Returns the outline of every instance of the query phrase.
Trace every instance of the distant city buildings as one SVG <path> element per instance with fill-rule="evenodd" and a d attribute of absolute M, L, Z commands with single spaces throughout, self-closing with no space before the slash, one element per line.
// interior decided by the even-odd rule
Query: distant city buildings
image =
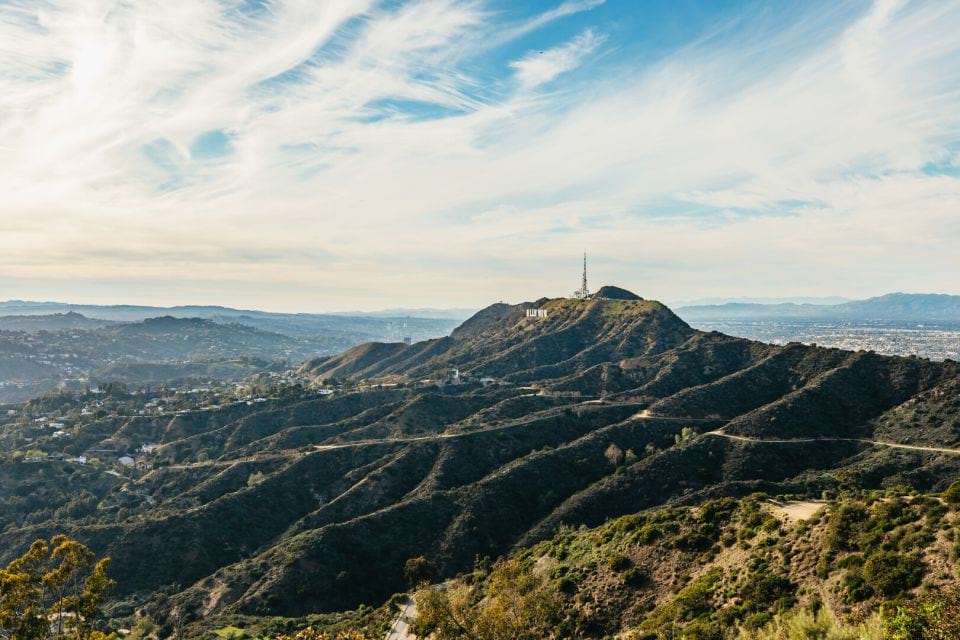
<path fill-rule="evenodd" d="M 736 336 L 774 344 L 797 342 L 853 351 L 873 351 L 883 355 L 914 356 L 936 360 L 960 360 L 960 329 L 923 326 L 902 327 L 890 326 L 868 326 L 849 323 L 815 322 L 753 321 L 702 321 L 694 323 L 695 328 L 709 331 L 713 330 Z"/>

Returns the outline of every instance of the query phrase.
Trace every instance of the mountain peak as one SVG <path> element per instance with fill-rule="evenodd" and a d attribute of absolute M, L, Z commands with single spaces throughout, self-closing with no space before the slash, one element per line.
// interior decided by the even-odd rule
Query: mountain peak
<path fill-rule="evenodd" d="M 628 290 L 616 286 L 608 285 L 600 288 L 593 296 L 594 298 L 599 299 L 624 300 L 643 300 L 643 298 Z"/>
<path fill-rule="evenodd" d="M 603 287 L 597 294 L 587 299 L 569 298 L 541 299 L 514 305 L 498 303 L 486 307 L 467 320 L 448 337 L 407 346 L 399 345 L 359 346 L 339 355 L 307 363 L 302 370 L 321 379 L 332 375 L 365 378 L 399 375 L 414 379 L 440 376 L 452 369 L 474 376 L 490 376 L 515 382 L 541 382 L 575 375 L 603 363 L 656 355 L 684 343 L 697 332 L 659 302 L 643 299 L 626 290 L 615 287 Z M 370 358 L 375 352 L 380 358 Z"/>

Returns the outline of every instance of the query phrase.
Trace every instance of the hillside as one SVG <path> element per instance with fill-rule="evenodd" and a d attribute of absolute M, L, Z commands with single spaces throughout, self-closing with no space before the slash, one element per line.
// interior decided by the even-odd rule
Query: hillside
<path fill-rule="evenodd" d="M 497 304 L 484 309 L 455 329 L 449 337 L 410 345 L 361 345 L 338 356 L 309 361 L 300 369 L 303 374 L 320 379 L 331 377 L 365 378 L 400 375 L 412 378 L 444 375 L 456 367 L 462 374 L 502 378 L 514 382 L 538 382 L 577 374 L 598 365 L 662 353 L 687 341 L 695 332 L 661 303 L 638 299 L 544 300 L 516 305 Z M 527 317 L 527 311 L 545 312 L 545 317 Z"/>
<path fill-rule="evenodd" d="M 890 492 L 818 502 L 782 502 L 758 493 L 739 500 L 728 498 L 708 500 L 695 507 L 672 507 L 623 516 L 595 529 L 569 529 L 498 564 L 480 564 L 466 581 L 451 581 L 443 591 L 425 587 L 416 595 L 420 616 L 414 630 L 423 634 L 439 631 L 439 640 L 471 636 L 447 629 L 454 618 L 482 639 L 496 637 L 486 631 L 492 620 L 527 637 L 550 633 L 567 638 L 627 638 L 639 640 L 669 638 L 748 640 L 759 633 L 785 627 L 795 629 L 790 638 L 849 638 L 880 640 L 884 621 L 890 629 L 898 607 L 914 596 L 944 601 L 960 579 L 956 562 L 958 508 L 937 495 L 914 495 Z M 950 620 L 955 629 L 960 621 Z"/>
<path fill-rule="evenodd" d="M 497 556 L 547 540 L 571 526 L 600 526 L 609 519 L 667 505 L 677 507 L 762 491 L 819 498 L 825 492 L 905 486 L 939 492 L 960 474 L 956 394 L 960 365 L 800 345 L 775 346 L 694 330 L 661 303 L 618 294 L 617 299 L 544 299 L 518 305 L 495 304 L 479 312 L 447 337 L 415 344 L 373 343 L 307 363 L 300 371 L 304 379 L 327 387 L 153 415 L 110 414 L 54 438 L 47 427 L 26 421 L 3 427 L 4 474 L 36 477 L 32 496 L 0 496 L 0 551 L 5 559 L 37 537 L 65 530 L 113 559 L 118 577 L 116 615 L 144 606 L 158 618 L 212 619 L 242 614 L 300 616 L 379 604 L 405 588 L 404 563 L 421 554 L 434 560 L 441 578 L 470 570 L 476 557 Z M 75 485 L 83 499 L 68 488 L 83 466 L 56 458 L 86 454 L 96 456 L 120 477 Z M 137 458 L 136 467 L 110 466 L 122 454 Z"/>

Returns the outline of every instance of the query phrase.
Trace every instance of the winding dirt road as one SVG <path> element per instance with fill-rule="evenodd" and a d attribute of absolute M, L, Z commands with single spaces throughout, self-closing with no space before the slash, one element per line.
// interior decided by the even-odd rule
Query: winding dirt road
<path fill-rule="evenodd" d="M 797 444 L 821 442 L 856 442 L 875 446 L 932 453 L 939 453 L 951 455 L 960 455 L 960 449 L 956 449 L 915 445 L 911 445 L 875 440 L 855 438 L 833 438 L 829 437 L 794 439 L 777 439 L 755 438 L 728 434 L 721 430 L 716 430 L 703 433 L 702 436 L 720 437 L 736 441 L 761 444 Z"/>

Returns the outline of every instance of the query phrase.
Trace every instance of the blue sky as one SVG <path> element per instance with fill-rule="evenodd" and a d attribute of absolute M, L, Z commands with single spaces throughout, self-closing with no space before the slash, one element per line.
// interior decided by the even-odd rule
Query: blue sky
<path fill-rule="evenodd" d="M 80 302 L 203 303 L 308 311 L 399 306 L 465 306 L 566 294 L 577 285 L 579 255 L 590 252 L 594 283 L 611 282 L 669 302 L 700 297 L 840 295 L 857 297 L 897 290 L 958 293 L 960 180 L 960 3 L 934 1 L 768 2 L 593 0 L 244 0 L 171 0 L 159 4 L 108 0 L 0 0 L 0 298 L 62 299 Z"/>

